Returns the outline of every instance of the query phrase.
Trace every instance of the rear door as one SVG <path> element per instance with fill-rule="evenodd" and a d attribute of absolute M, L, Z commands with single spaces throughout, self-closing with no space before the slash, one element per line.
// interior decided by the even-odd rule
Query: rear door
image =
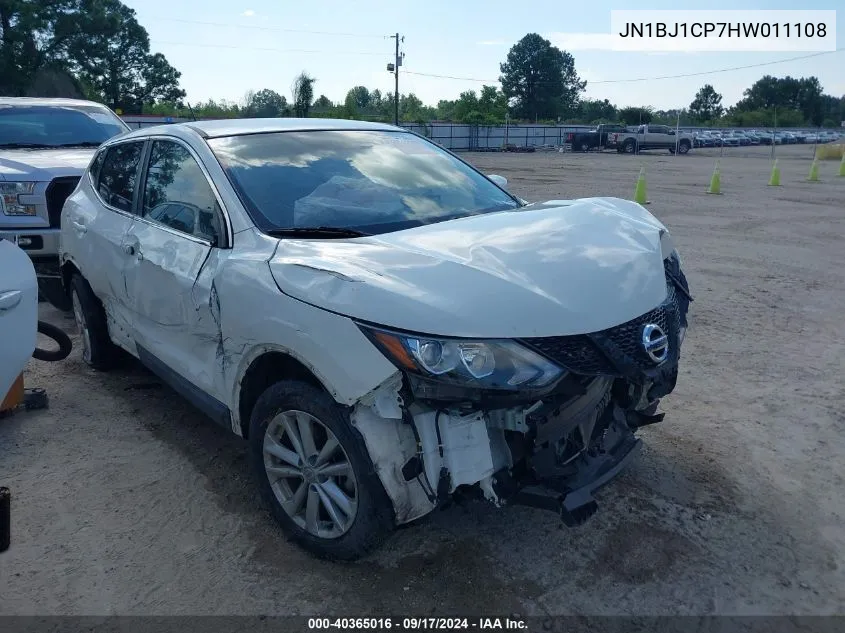
<path fill-rule="evenodd" d="M 218 299 L 214 287 L 215 275 L 226 251 L 223 212 L 217 195 L 198 159 L 185 143 L 170 137 L 156 137 L 151 140 L 139 201 L 139 214 L 126 237 L 127 260 L 125 268 L 125 286 L 130 298 L 136 347 L 142 361 L 203 408 L 220 404 L 207 400 L 209 395 L 220 401 L 226 401 L 222 391 L 222 339 Z"/>
<path fill-rule="evenodd" d="M 66 201 L 62 217 L 62 251 L 71 255 L 74 262 L 104 305 L 110 317 L 119 321 L 122 329 L 126 324 L 128 297 L 123 281 L 123 269 L 126 263 L 124 239 L 134 220 L 133 212 L 139 191 L 138 185 L 146 141 L 142 139 L 110 145 L 100 151 L 92 163 L 85 183 Z M 116 327 L 111 333 L 116 336 L 122 331 Z"/>
<path fill-rule="evenodd" d="M 646 143 L 649 148 L 660 148 L 669 147 L 671 144 L 668 133 L 669 129 L 667 126 L 659 125 L 649 125 L 648 128 Z"/>

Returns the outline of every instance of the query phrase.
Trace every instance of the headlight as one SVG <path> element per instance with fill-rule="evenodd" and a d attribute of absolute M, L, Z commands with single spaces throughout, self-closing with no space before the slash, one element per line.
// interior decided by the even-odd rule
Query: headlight
<path fill-rule="evenodd" d="M 32 195 L 36 184 L 35 182 L 0 182 L 0 199 L 3 212 L 7 215 L 36 215 L 36 205 L 22 204 L 19 199 L 19 195 Z"/>
<path fill-rule="evenodd" d="M 547 386 L 563 375 L 563 369 L 531 350 L 511 340 L 447 339 L 393 332 L 359 325 L 363 331 L 374 343 L 398 368 L 454 384 L 470 386 L 478 388 L 503 389 L 538 388 Z"/>

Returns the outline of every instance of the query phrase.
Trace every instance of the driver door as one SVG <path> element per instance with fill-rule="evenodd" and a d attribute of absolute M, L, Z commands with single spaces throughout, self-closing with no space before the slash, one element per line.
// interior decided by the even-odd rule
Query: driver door
<path fill-rule="evenodd" d="M 222 389 L 222 339 L 219 307 L 214 286 L 214 278 L 226 251 L 219 248 L 222 222 L 222 210 L 213 190 L 197 160 L 187 147 L 175 139 L 153 138 L 143 180 L 138 216 L 124 239 L 126 290 L 130 299 L 136 347 L 142 362 L 214 418 L 228 425 Z"/>

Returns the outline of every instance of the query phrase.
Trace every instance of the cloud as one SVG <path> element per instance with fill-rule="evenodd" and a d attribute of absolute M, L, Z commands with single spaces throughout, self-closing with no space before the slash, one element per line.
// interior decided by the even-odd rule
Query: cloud
<path fill-rule="evenodd" d="M 251 17 L 255 16 L 255 11 L 251 9 L 247 9 L 241 14 L 246 17 Z"/>

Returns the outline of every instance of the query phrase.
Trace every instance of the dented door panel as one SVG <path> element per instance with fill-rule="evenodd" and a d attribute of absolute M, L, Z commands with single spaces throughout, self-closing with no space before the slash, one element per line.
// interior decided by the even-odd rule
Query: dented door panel
<path fill-rule="evenodd" d="M 241 381 L 250 364 L 263 354 L 270 352 L 281 352 L 291 356 L 310 369 L 328 391 L 339 403 L 350 405 L 397 373 L 396 367 L 373 346 L 351 319 L 315 307 L 280 292 L 272 276 L 268 262 L 273 255 L 279 242 L 256 231 L 237 233 L 235 248 L 215 279 L 214 289 L 219 301 L 223 353 L 215 357 L 215 370 L 221 372 L 223 384 L 228 385 L 227 397 L 220 399 L 228 404 L 232 412 L 234 433 L 241 434 L 241 421 L 237 415 Z M 349 358 L 355 358 L 356 372 L 348 371 Z"/>
<path fill-rule="evenodd" d="M 125 243 L 126 249 L 125 284 L 130 303 L 131 318 L 136 342 L 172 370 L 210 395 L 218 397 L 220 388 L 213 361 L 220 346 L 219 310 L 214 291 L 214 276 L 221 263 L 221 251 L 204 242 L 183 235 L 139 218 L 129 230 Z"/>

